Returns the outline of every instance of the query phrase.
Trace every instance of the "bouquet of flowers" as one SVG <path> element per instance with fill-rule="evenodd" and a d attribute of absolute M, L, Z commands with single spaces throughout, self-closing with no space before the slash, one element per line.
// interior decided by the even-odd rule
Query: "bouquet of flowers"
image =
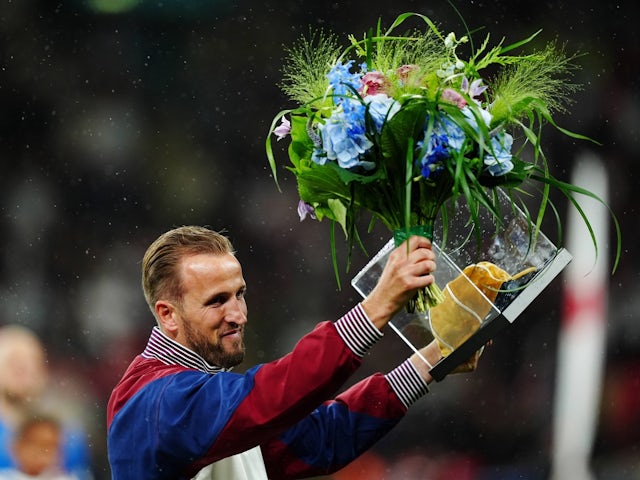
<path fill-rule="evenodd" d="M 494 189 L 500 187 L 508 193 L 513 205 L 525 206 L 519 197 L 525 180 L 539 183 L 540 205 L 537 213 L 530 217 L 538 231 L 549 202 L 550 187 L 556 187 L 566 195 L 586 222 L 597 253 L 597 243 L 585 213 L 575 198 L 575 193 L 601 199 L 583 188 L 559 180 L 551 175 L 541 144 L 541 127 L 548 123 L 573 139 L 590 139 L 557 126 L 551 114 L 565 110 L 570 94 L 578 87 L 569 80 L 576 56 L 569 56 L 554 42 L 535 52 L 517 55 L 514 51 L 532 41 L 538 33 L 514 44 L 489 46 L 489 35 L 476 49 L 470 36 L 443 35 L 431 19 L 415 12 L 400 15 L 385 32 L 379 23 L 360 39 L 350 35 L 348 47 L 341 49 L 335 36 L 316 31 L 288 49 L 281 88 L 299 106 L 276 114 L 266 140 L 267 157 L 277 183 L 277 171 L 272 142 L 290 136 L 288 169 L 295 175 L 300 199 L 298 210 L 301 220 L 308 216 L 321 220 L 326 218 L 342 227 L 348 241 L 349 253 L 354 245 L 361 243 L 355 222 L 361 212 L 370 212 L 372 219 L 381 221 L 393 234 L 397 245 L 413 233 L 431 237 L 435 221 L 441 221 L 445 232 L 447 223 L 445 201 L 463 198 L 470 210 L 470 220 L 476 222 L 479 209 L 488 209 L 499 224 L 501 214 Z M 440 289 L 434 284 L 418 295 L 412 308 L 423 311 L 443 300 Z M 399 35 L 394 32 L 409 18 L 417 18 L 426 28 Z M 331 228 L 332 258 L 336 272 L 335 238 Z M 459 51 L 466 43 L 472 48 L 465 60 Z"/>

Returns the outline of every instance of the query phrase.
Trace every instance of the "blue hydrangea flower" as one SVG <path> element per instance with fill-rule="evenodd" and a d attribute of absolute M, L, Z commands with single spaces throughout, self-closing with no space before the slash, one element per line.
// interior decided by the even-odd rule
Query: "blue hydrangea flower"
<path fill-rule="evenodd" d="M 375 163 L 361 160 L 361 156 L 374 145 L 365 135 L 364 116 L 364 106 L 356 102 L 345 102 L 345 108 L 337 108 L 324 124 L 320 124 L 318 128 L 322 141 L 322 150 L 316 149 L 312 156 L 312 160 L 322 166 L 328 161 L 337 161 L 340 167 L 347 169 L 359 167 L 369 170 L 375 168 Z"/>
<path fill-rule="evenodd" d="M 421 175 L 425 178 L 431 178 L 432 173 L 436 173 L 442 169 L 441 162 L 447 159 L 449 156 L 447 141 L 447 137 L 444 135 L 433 134 L 430 139 L 426 152 L 419 161 L 421 171 Z M 422 149 L 424 146 L 424 141 L 419 141 L 417 144 L 418 149 Z"/>
<path fill-rule="evenodd" d="M 493 176 L 501 176 L 511 171 L 514 166 L 512 160 L 511 150 L 513 142 L 513 137 L 509 134 L 505 132 L 501 132 L 491 139 L 491 152 L 484 156 L 484 163 L 488 168 L 489 173 Z"/>
<path fill-rule="evenodd" d="M 346 63 L 337 62 L 331 69 L 327 75 L 329 83 L 334 95 L 334 103 L 341 105 L 346 99 L 340 95 L 352 95 L 353 91 L 357 91 L 360 89 L 363 72 L 351 73 L 351 68 L 353 64 L 353 60 L 350 60 Z"/>
<path fill-rule="evenodd" d="M 467 106 L 463 108 L 462 107 L 461 111 L 465 117 L 468 124 L 478 133 L 479 130 L 478 122 L 476 116 L 472 110 Z M 486 127 L 489 127 L 492 117 L 491 113 L 484 109 L 477 108 L 474 112 L 479 113 Z"/>
<path fill-rule="evenodd" d="M 447 115 L 440 115 L 435 123 L 433 135 L 445 137 L 448 149 L 457 153 L 463 148 L 464 143 L 466 140 L 466 136 L 462 128 Z"/>
<path fill-rule="evenodd" d="M 436 120 L 424 154 L 419 161 L 421 168 L 421 173 L 423 177 L 428 178 L 442 169 L 442 162 L 463 149 L 466 139 L 464 132 L 449 116 L 443 114 Z M 420 150 L 424 149 L 424 140 L 417 142 L 416 146 Z"/>
<path fill-rule="evenodd" d="M 392 98 L 383 93 L 367 96 L 363 99 L 368 106 L 369 113 L 379 133 L 384 123 L 384 122 L 392 118 L 400 109 L 400 103 Z"/>

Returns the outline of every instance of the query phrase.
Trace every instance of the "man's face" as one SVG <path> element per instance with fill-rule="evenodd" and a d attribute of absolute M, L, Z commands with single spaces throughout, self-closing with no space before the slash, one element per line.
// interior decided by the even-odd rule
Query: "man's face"
<path fill-rule="evenodd" d="M 244 326 L 247 321 L 247 308 L 245 299 L 246 287 L 239 261 L 231 254 L 200 254 L 184 257 L 177 268 L 181 278 L 183 295 L 181 305 L 176 306 L 175 313 L 178 326 L 176 340 L 200 355 L 211 364 L 227 368 L 237 365 L 244 359 Z"/>

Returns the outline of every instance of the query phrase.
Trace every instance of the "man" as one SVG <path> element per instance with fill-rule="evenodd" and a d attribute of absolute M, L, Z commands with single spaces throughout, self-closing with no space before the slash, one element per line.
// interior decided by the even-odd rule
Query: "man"
<path fill-rule="evenodd" d="M 415 354 L 386 375 L 376 373 L 331 399 L 360 364 L 365 353 L 382 337 L 382 331 L 394 314 L 401 310 L 418 289 L 431 285 L 436 261 L 429 239 L 414 236 L 392 252 L 376 287 L 369 296 L 336 322 L 323 322 L 301 339 L 290 354 L 272 362 L 256 366 L 241 374 L 229 371 L 244 359 L 243 333 L 247 321 L 246 288 L 241 266 L 227 237 L 202 227 L 186 226 L 164 233 L 147 249 L 142 262 L 142 283 L 146 299 L 157 321 L 144 352 L 135 358 L 112 393 L 107 411 L 109 459 L 114 480 L 189 479 L 253 480 L 299 478 L 331 473 L 343 467 L 369 448 L 403 418 L 408 408 L 428 391 L 429 367 L 442 357 L 435 341 Z"/>

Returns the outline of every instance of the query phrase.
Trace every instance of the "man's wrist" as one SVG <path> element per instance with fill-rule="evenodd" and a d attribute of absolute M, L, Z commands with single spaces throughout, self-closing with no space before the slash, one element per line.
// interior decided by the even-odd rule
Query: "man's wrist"
<path fill-rule="evenodd" d="M 381 331 L 388 323 L 394 314 L 378 304 L 375 299 L 371 297 L 366 297 L 360 304 L 363 310 L 371 322 Z"/>
<path fill-rule="evenodd" d="M 433 340 L 432 342 L 415 353 L 409 359 L 419 373 L 425 380 L 427 383 L 431 383 L 433 379 L 430 372 L 434 365 L 438 363 L 442 357 L 442 354 L 439 346 L 436 340 Z"/>

